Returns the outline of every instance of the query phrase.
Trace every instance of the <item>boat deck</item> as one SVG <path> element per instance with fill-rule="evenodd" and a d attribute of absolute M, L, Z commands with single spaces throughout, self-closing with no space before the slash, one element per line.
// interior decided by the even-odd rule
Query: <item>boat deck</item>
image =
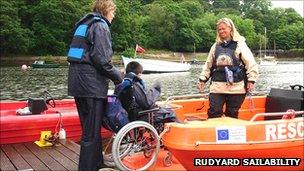
<path fill-rule="evenodd" d="M 0 157 L 1 159 L 0 170 L 6 171 L 7 170 L 67 170 L 78 170 L 78 163 L 80 148 L 78 144 L 72 141 L 68 140 L 60 140 L 59 144 L 55 146 L 51 147 L 47 147 L 41 148 L 32 142 L 15 144 L 11 144 L 1 145 Z"/>

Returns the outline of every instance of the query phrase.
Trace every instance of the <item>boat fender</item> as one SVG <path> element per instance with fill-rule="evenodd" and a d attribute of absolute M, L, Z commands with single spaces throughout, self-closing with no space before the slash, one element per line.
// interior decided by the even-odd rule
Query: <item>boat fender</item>
<path fill-rule="evenodd" d="M 21 66 L 21 70 L 24 71 L 26 71 L 28 68 L 28 66 L 24 64 Z"/>

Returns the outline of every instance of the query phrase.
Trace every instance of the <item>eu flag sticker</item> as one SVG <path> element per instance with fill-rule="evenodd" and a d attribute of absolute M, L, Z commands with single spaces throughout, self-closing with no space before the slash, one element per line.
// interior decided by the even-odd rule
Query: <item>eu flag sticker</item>
<path fill-rule="evenodd" d="M 229 133 L 228 129 L 220 129 L 218 130 L 217 131 L 217 136 L 218 134 L 217 139 L 220 140 L 229 140 Z"/>
<path fill-rule="evenodd" d="M 245 126 L 221 126 L 215 128 L 216 140 L 217 143 L 245 143 L 247 139 L 246 128 Z"/>

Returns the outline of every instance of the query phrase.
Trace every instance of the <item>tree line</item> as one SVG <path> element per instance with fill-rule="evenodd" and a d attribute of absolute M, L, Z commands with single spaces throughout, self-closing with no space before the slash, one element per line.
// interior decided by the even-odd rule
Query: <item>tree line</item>
<path fill-rule="evenodd" d="M 234 22 L 241 35 L 245 37 L 248 45 L 252 50 L 258 50 L 262 44 L 264 49 L 265 37 L 264 28 L 267 27 L 267 49 L 273 49 L 274 44 L 277 49 L 289 50 L 292 49 L 300 49 L 304 47 L 304 19 L 293 9 L 276 8 L 272 9 L 270 0 L 154 0 L 116 0 L 117 9 L 116 13 L 116 17 L 113 21 L 111 28 L 114 51 L 121 52 L 134 49 L 136 43 L 148 49 L 158 49 L 174 51 L 187 52 L 199 51 L 207 52 L 215 40 L 217 20 L 223 17 L 230 17 Z M 0 10 L 1 16 L 0 20 L 1 56 L 34 55 L 66 55 L 67 50 L 73 34 L 74 24 L 86 13 L 90 12 L 92 0 L 16 0 L 12 1 L 0 0 Z"/>

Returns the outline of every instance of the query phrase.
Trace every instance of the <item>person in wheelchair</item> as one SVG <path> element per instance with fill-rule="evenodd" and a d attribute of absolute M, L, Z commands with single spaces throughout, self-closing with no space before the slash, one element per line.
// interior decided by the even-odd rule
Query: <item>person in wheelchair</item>
<path fill-rule="evenodd" d="M 128 117 L 130 121 L 141 120 L 147 121 L 147 115 L 140 115 L 141 112 L 147 110 L 151 110 L 151 108 L 155 114 L 153 118 L 154 121 L 171 122 L 177 121 L 174 111 L 168 108 L 163 108 L 156 105 L 156 102 L 161 93 L 161 86 L 160 82 L 156 82 L 151 89 L 147 89 L 144 80 L 141 79 L 141 75 L 143 71 L 143 68 L 141 64 L 135 61 L 131 61 L 126 68 L 126 73 L 122 83 L 117 86 L 114 94 L 117 94 L 121 102 L 123 107 L 128 113 Z M 158 109 L 154 111 L 153 109 Z"/>

